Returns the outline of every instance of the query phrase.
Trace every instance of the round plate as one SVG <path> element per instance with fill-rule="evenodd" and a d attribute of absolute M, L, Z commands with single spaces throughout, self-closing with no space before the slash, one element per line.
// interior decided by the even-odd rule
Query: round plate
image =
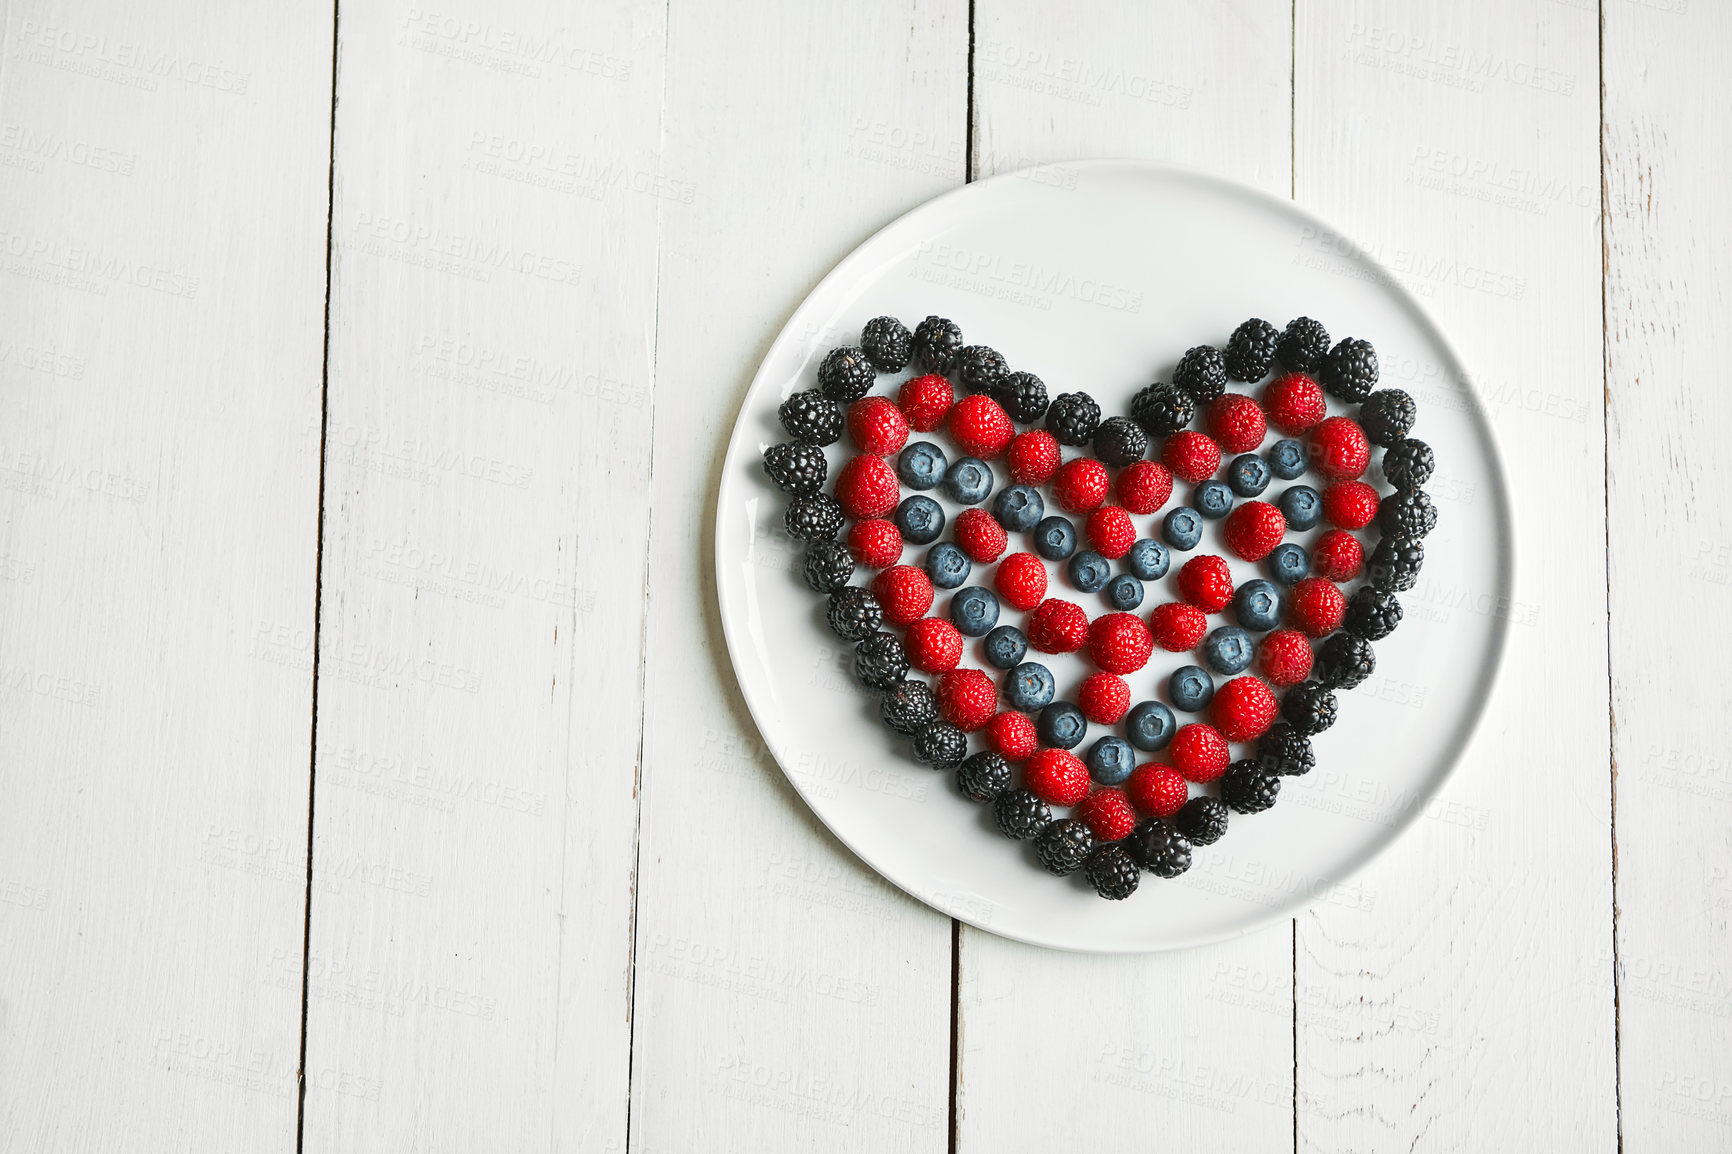
<path fill-rule="evenodd" d="M 1524 611 L 1510 600 L 1513 561 L 1508 492 L 1492 433 L 1462 365 L 1435 324 L 1397 280 L 1341 236 L 1287 201 L 1208 175 L 1142 162 L 1102 161 L 1030 169 L 965 186 L 915 209 L 872 237 L 832 271 L 795 312 L 768 353 L 745 399 L 726 457 L 716 516 L 716 574 L 724 628 L 740 687 L 766 742 L 794 786 L 837 837 L 888 880 L 940 911 L 1007 938 L 1074 951 L 1139 952 L 1190 946 L 1249 932 L 1314 900 L 1367 904 L 1349 876 L 1421 814 L 1450 819 L 1433 798 L 1485 709 L 1511 617 Z M 876 698 L 849 675 L 850 649 L 825 627 L 822 602 L 800 579 L 801 546 L 781 528 L 786 502 L 760 471 L 762 448 L 783 438 L 775 413 L 783 396 L 815 385 L 816 365 L 833 346 L 856 343 L 864 321 L 885 313 L 912 325 L 930 313 L 953 318 L 971 343 L 988 343 L 1057 392 L 1087 390 L 1109 415 L 1125 413 L 1136 389 L 1169 375 L 1188 346 L 1220 344 L 1245 317 L 1318 317 L 1333 335 L 1369 338 L 1379 350 L 1383 385 L 1404 387 L 1420 403 L 1415 435 L 1434 445 L 1440 467 L 1428 488 L 1440 511 L 1419 585 L 1403 595 L 1404 624 L 1376 647 L 1377 673 L 1360 687 L 1342 694 L 1339 722 L 1315 741 L 1317 769 L 1283 781 L 1279 804 L 1261 815 L 1234 817 L 1224 839 L 1195 851 L 1192 869 L 1175 881 L 1149 876 L 1126 902 L 1100 901 L 1080 877 L 1054 878 L 1037 867 L 1029 846 L 998 835 L 987 807 L 963 798 L 951 773 L 928 770 L 878 720 Z M 1164 697 L 1168 672 L 1194 658 L 1158 653 L 1147 669 L 1131 677 L 1133 700 Z M 1080 601 L 1092 616 L 1108 611 L 1103 595 L 1077 594 L 1058 565 L 1053 593 Z M 1076 657 L 1050 659 L 1063 699 L 1087 671 Z M 1175 597 L 1178 554 L 1168 577 L 1149 584 L 1143 610 Z M 1229 556 L 1213 522 L 1197 551 Z M 996 673 L 971 640 L 963 662 Z M 1157 535 L 1160 515 L 1135 518 L 1140 535 Z M 877 392 L 893 391 L 908 374 L 883 374 Z M 829 450 L 833 473 L 847 454 L 847 437 Z M 1235 581 L 1251 577 L 1256 567 L 1233 561 Z M 1078 753 L 1108 729 L 1095 725 Z M 1182 484 L 1169 506 L 1190 500 Z M 991 581 L 978 565 L 970 584 Z"/>

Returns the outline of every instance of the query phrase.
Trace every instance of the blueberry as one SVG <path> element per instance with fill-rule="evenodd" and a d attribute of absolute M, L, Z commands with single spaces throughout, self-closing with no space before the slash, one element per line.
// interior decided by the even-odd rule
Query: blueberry
<path fill-rule="evenodd" d="M 1080 709 L 1070 702 L 1058 702 L 1043 708 L 1037 721 L 1037 735 L 1042 745 L 1055 748 L 1072 749 L 1081 742 L 1087 731 L 1087 721 Z"/>
<path fill-rule="evenodd" d="M 1009 669 L 1021 662 L 1028 649 L 1027 637 L 1015 626 L 1001 625 L 994 628 L 987 636 L 984 643 L 985 655 L 990 664 L 1000 669 Z"/>
<path fill-rule="evenodd" d="M 1157 701 L 1150 700 L 1139 703 L 1130 710 L 1125 720 L 1126 737 L 1133 746 L 1143 751 L 1156 751 L 1163 748 L 1170 742 L 1177 728 L 1175 717 L 1167 706 Z"/>
<path fill-rule="evenodd" d="M 949 615 L 952 622 L 964 635 L 977 637 L 984 636 L 996 625 L 999 614 L 999 604 L 995 595 L 987 589 L 971 585 L 954 594 L 950 602 Z"/>
<path fill-rule="evenodd" d="M 1144 599 L 1144 589 L 1142 583 L 1134 576 L 1128 573 L 1116 576 L 1108 584 L 1106 588 L 1107 599 L 1114 609 L 1124 613 L 1138 608 Z"/>
<path fill-rule="evenodd" d="M 1036 662 L 1023 662 L 1011 670 L 1004 683 L 1002 691 L 1006 700 L 1013 708 L 1026 712 L 1038 711 L 1050 704 L 1055 695 L 1055 683 L 1051 673 L 1044 665 Z"/>
<path fill-rule="evenodd" d="M 1124 782 L 1135 768 L 1135 753 L 1127 742 L 1120 738 L 1108 736 L 1097 740 L 1091 745 L 1085 758 L 1092 778 L 1103 785 L 1115 786 Z"/>
<path fill-rule="evenodd" d="M 1250 666 L 1255 655 L 1255 645 L 1246 630 L 1235 626 L 1221 626 L 1211 631 L 1205 639 L 1202 648 L 1203 659 L 1206 665 L 1217 673 L 1229 676 L 1241 673 Z"/>
<path fill-rule="evenodd" d="M 936 540 L 943 530 L 945 523 L 945 515 L 941 506 L 934 500 L 923 495 L 913 495 L 904 499 L 898 506 L 892 518 L 905 542 L 917 545 L 924 545 Z"/>
<path fill-rule="evenodd" d="M 1267 487 L 1271 479 L 1271 468 L 1262 458 L 1253 453 L 1247 453 L 1235 458 L 1229 465 L 1226 482 L 1239 497 L 1251 498 L 1260 495 Z"/>
<path fill-rule="evenodd" d="M 1201 515 L 1210 519 L 1219 519 L 1229 512 L 1234 502 L 1233 493 L 1227 485 L 1217 479 L 1208 479 L 1197 485 L 1193 492 L 1194 506 Z"/>
<path fill-rule="evenodd" d="M 1268 569 L 1272 577 L 1283 584 L 1291 586 L 1306 576 L 1309 571 L 1309 560 L 1303 548 L 1295 543 L 1287 542 L 1276 547 L 1267 558 Z"/>
<path fill-rule="evenodd" d="M 1266 458 L 1270 469 L 1275 477 L 1285 480 L 1291 480 L 1300 476 L 1304 471 L 1306 463 L 1306 456 L 1303 444 L 1296 439 L 1281 439 L 1269 448 Z"/>
<path fill-rule="evenodd" d="M 994 479 L 989 466 L 984 462 L 974 457 L 964 457 L 952 464 L 944 475 L 941 485 L 945 494 L 959 504 L 976 505 L 985 500 L 993 488 Z"/>
<path fill-rule="evenodd" d="M 1039 492 L 1030 486 L 1017 484 L 1009 487 L 999 493 L 992 506 L 993 516 L 1007 532 L 1022 532 L 1034 528 L 1044 515 L 1044 502 Z"/>
<path fill-rule="evenodd" d="M 1196 510 L 1185 506 L 1178 506 L 1168 513 L 1162 522 L 1162 535 L 1167 544 L 1180 551 L 1187 551 L 1196 547 L 1200 541 L 1202 532 L 1202 519 Z"/>
<path fill-rule="evenodd" d="M 1282 594 L 1276 585 L 1264 579 L 1254 579 L 1240 584 L 1234 595 L 1233 606 L 1237 620 L 1244 629 L 1263 633 L 1273 629 L 1279 624 L 1282 607 Z"/>
<path fill-rule="evenodd" d="M 1213 696 L 1215 688 L 1213 680 L 1205 670 L 1195 665 L 1185 665 L 1175 670 L 1169 679 L 1168 688 L 1170 697 L 1177 708 L 1192 712 L 1199 711 L 1208 705 Z"/>
<path fill-rule="evenodd" d="M 1055 515 L 1041 520 L 1036 527 L 1034 545 L 1036 552 L 1046 559 L 1055 561 L 1067 559 L 1075 551 L 1077 540 L 1075 528 L 1069 520 Z"/>
<path fill-rule="evenodd" d="M 1298 484 L 1289 488 L 1282 493 L 1278 503 L 1289 529 L 1304 531 L 1315 527 L 1322 514 L 1321 496 L 1313 487 Z"/>
<path fill-rule="evenodd" d="M 1166 547 L 1154 540 L 1145 538 L 1135 542 L 1123 560 L 1126 568 L 1133 576 L 1146 581 L 1157 580 L 1167 574 L 1171 559 Z"/>
<path fill-rule="evenodd" d="M 941 448 L 931 442 L 918 441 L 909 444 L 902 450 L 897 459 L 896 472 L 902 483 L 912 489 L 920 491 L 928 490 L 939 484 L 946 472 L 947 459 Z"/>
<path fill-rule="evenodd" d="M 967 579 L 971 570 L 971 561 L 961 549 L 952 543 L 945 542 L 936 545 L 928 552 L 924 567 L 934 586 L 941 589 L 953 589 L 962 585 Z"/>
<path fill-rule="evenodd" d="M 1082 593 L 1096 593 L 1105 586 L 1111 575 L 1110 563 L 1098 553 L 1091 550 L 1085 550 L 1070 557 L 1068 571 L 1072 582 Z"/>

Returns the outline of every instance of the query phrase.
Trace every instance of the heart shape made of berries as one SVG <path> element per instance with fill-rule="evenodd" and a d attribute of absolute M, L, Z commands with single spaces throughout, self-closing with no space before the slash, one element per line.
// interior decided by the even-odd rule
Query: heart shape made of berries
<path fill-rule="evenodd" d="M 1192 848 L 1223 837 L 1231 814 L 1255 814 L 1275 804 L 1282 779 L 1314 768 L 1311 738 L 1336 722 L 1339 690 L 1359 686 L 1375 669 L 1374 647 L 1403 617 L 1397 594 L 1415 585 L 1437 513 L 1423 487 L 1435 468 L 1431 447 L 1410 436 L 1417 406 L 1402 389 L 1379 389 L 1376 350 L 1365 340 L 1331 341 L 1322 324 L 1304 316 L 1279 329 L 1255 317 L 1236 327 L 1225 347 L 1191 347 L 1169 375 L 1135 394 L 1128 415 L 1107 417 L 1085 391 L 1050 397 L 1045 383 L 985 345 L 966 345 L 955 322 L 930 315 L 911 332 L 893 316 L 868 321 L 859 345 L 833 349 L 818 366 L 816 388 L 791 392 L 777 413 L 790 440 L 764 448 L 764 473 L 791 498 L 783 524 L 805 546 L 804 582 L 827 599 L 829 628 L 854 646 L 853 674 L 881 697 L 880 716 L 923 764 L 954 771 L 958 791 L 992 807 L 999 832 L 1032 843 L 1038 863 L 1057 876 L 1082 872 L 1102 898 L 1125 899 L 1146 871 L 1170 879 L 1189 869 Z M 1093 666 L 1065 700 L 1043 658 L 1076 653 Z M 1208 522 L 1220 521 L 1227 552 L 1264 573 L 1236 583 L 1227 557 L 1197 551 Z M 1134 693 L 1156 651 L 1196 657 L 1153 680 L 1166 696 Z M 846 436 L 856 450 L 831 477 L 827 450 Z M 873 392 L 882 373 L 902 377 L 893 397 Z M 1375 446 L 1385 489 L 1366 481 Z M 1160 581 L 1176 596 L 1145 606 Z M 1189 504 L 1173 503 L 1177 484 L 1191 486 Z M 932 614 L 940 591 L 950 595 L 944 616 Z M 1305 546 L 1287 537 L 1325 527 Z M 1104 601 L 1093 615 L 1079 598 Z M 964 660 L 972 643 L 982 664 Z"/>

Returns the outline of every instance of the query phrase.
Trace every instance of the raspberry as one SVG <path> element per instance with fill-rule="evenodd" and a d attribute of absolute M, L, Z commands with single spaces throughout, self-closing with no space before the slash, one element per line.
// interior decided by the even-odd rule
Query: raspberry
<path fill-rule="evenodd" d="M 1015 436 L 1015 429 L 1009 417 L 998 403 L 985 394 L 966 396 L 952 408 L 947 418 L 950 435 L 967 454 L 985 460 L 991 460 L 1001 455 Z"/>
<path fill-rule="evenodd" d="M 1364 473 L 1369 463 L 1370 446 L 1364 432 L 1356 422 L 1346 417 L 1332 417 L 1323 421 L 1311 431 L 1309 452 L 1312 464 L 1320 474 L 1332 480 L 1355 480 Z"/>
<path fill-rule="evenodd" d="M 884 456 L 899 452 L 908 439 L 909 425 L 901 410 L 885 396 L 871 396 L 855 402 L 849 408 L 847 420 L 848 430 L 855 443 L 864 451 L 873 455 Z"/>
<path fill-rule="evenodd" d="M 1048 598 L 1035 608 L 1028 619 L 1026 632 L 1031 646 L 1040 652 L 1052 654 L 1075 652 L 1087 642 L 1089 637 L 1089 624 L 1086 612 L 1074 603 L 1054 598 Z"/>
<path fill-rule="evenodd" d="M 973 732 L 986 726 L 995 716 L 998 696 L 995 684 L 982 670 L 961 667 L 945 673 L 939 680 L 936 693 L 941 715 L 964 732 Z"/>
<path fill-rule="evenodd" d="M 1115 613 L 1103 616 L 1090 624 L 1088 640 L 1090 655 L 1096 665 L 1107 672 L 1121 675 L 1133 673 L 1143 668 L 1151 657 L 1154 641 L 1147 626 L 1132 613 Z"/>
<path fill-rule="evenodd" d="M 1038 749 L 1038 739 L 1035 725 L 1028 717 L 1018 712 L 1007 711 L 996 714 L 986 728 L 987 742 L 1008 760 L 1021 763 Z"/>
<path fill-rule="evenodd" d="M 1225 453 L 1240 454 L 1256 450 L 1266 436 L 1267 425 L 1263 411 L 1252 398 L 1239 394 L 1223 394 L 1210 405 L 1206 414 L 1206 421 L 1209 432 Z"/>
<path fill-rule="evenodd" d="M 1123 509 L 1116 506 L 1102 506 L 1090 514 L 1086 524 L 1086 532 L 1096 552 L 1110 560 L 1118 560 L 1126 554 L 1137 539 L 1135 529 L 1129 514 Z"/>
<path fill-rule="evenodd" d="M 1339 589 L 1329 581 L 1319 577 L 1308 577 L 1296 583 L 1289 596 L 1289 618 L 1310 638 L 1320 638 L 1340 627 L 1345 613 L 1346 599 Z"/>
<path fill-rule="evenodd" d="M 1077 458 L 1059 467 L 1054 484 L 1054 496 L 1060 506 L 1069 511 L 1079 513 L 1093 510 L 1103 502 L 1110 488 L 1110 480 L 1106 468 L 1098 461 L 1088 458 Z"/>
<path fill-rule="evenodd" d="M 1026 552 L 1018 552 L 1005 557 L 996 570 L 994 584 L 999 596 L 1014 609 L 1025 612 L 1038 606 L 1045 597 L 1047 586 L 1047 573 L 1044 565 L 1038 557 Z"/>
<path fill-rule="evenodd" d="M 920 619 L 927 613 L 933 603 L 934 591 L 929 577 L 923 569 L 909 565 L 895 565 L 878 574 L 871 583 L 871 589 L 881 606 L 885 620 L 895 625 L 907 625 Z"/>
<path fill-rule="evenodd" d="M 1267 634 L 1259 648 L 1257 663 L 1259 671 L 1275 686 L 1284 688 L 1301 682 L 1309 675 L 1313 662 L 1313 654 L 1309 643 L 1303 634 L 1294 629 L 1281 629 Z"/>
<path fill-rule="evenodd" d="M 1020 433 L 1010 444 L 1007 454 L 1010 473 L 1014 482 L 1039 487 L 1049 481 L 1060 465 L 1060 447 L 1055 437 L 1043 428 Z"/>
<path fill-rule="evenodd" d="M 941 375 L 930 374 L 909 379 L 901 387 L 898 394 L 898 403 L 911 429 L 921 432 L 929 432 L 938 428 L 954 403 L 954 391 L 949 381 Z"/>
<path fill-rule="evenodd" d="M 1129 466 L 1118 475 L 1115 492 L 1121 505 L 1131 512 L 1141 515 L 1152 514 L 1161 508 L 1171 496 L 1173 480 L 1171 471 L 1162 463 L 1151 461 L 1140 461 Z"/>
<path fill-rule="evenodd" d="M 1098 725 L 1115 725 L 1128 711 L 1130 703 L 1130 692 L 1127 684 L 1121 677 L 1109 672 L 1099 672 L 1086 677 L 1078 689 L 1077 703 L 1086 718 Z"/>
<path fill-rule="evenodd" d="M 1363 570 L 1364 560 L 1363 546 L 1352 534 L 1339 530 L 1329 530 L 1320 536 L 1312 547 L 1311 562 L 1313 571 L 1317 576 L 1336 582 L 1345 582 L 1358 577 Z"/>
<path fill-rule="evenodd" d="M 1376 516 L 1379 509 L 1379 495 L 1372 486 L 1361 481 L 1341 481 L 1329 485 L 1322 494 L 1323 512 L 1328 521 L 1339 529 L 1351 531 L 1365 528 Z"/>
<path fill-rule="evenodd" d="M 1204 783 L 1216 780 L 1226 769 L 1230 760 L 1229 748 L 1223 735 L 1210 725 L 1195 723 L 1182 726 L 1175 735 L 1168 752 L 1173 764 L 1190 782 Z"/>
<path fill-rule="evenodd" d="M 909 624 L 905 636 L 905 647 L 911 665 L 920 671 L 933 674 L 947 673 L 956 668 L 962 656 L 963 646 L 962 635 L 950 622 L 942 618 L 922 617 Z"/>
<path fill-rule="evenodd" d="M 1287 526 L 1285 517 L 1279 508 L 1266 502 L 1248 501 L 1237 506 L 1228 516 L 1223 530 L 1228 546 L 1236 556 L 1248 561 L 1260 561 L 1276 548 L 1284 538 Z"/>
<path fill-rule="evenodd" d="M 1110 788 L 1093 792 L 1079 805 L 1075 816 L 1086 824 L 1097 839 L 1102 842 L 1118 841 L 1128 835 L 1135 826 L 1137 817 L 1129 799 L 1123 790 Z"/>
<path fill-rule="evenodd" d="M 1067 751 L 1060 749 L 1043 749 L 1032 755 L 1024 766 L 1025 787 L 1037 797 L 1051 805 L 1072 806 L 1084 800 L 1089 791 L 1090 781 L 1085 763 Z"/>
<path fill-rule="evenodd" d="M 1217 689 L 1210 706 L 1211 716 L 1219 732 L 1229 741 L 1242 742 L 1254 740 L 1262 735 L 1275 720 L 1278 710 L 1276 698 L 1268 686 L 1254 676 L 1239 676 L 1228 681 Z"/>
<path fill-rule="evenodd" d="M 958 514 L 954 524 L 954 535 L 956 543 L 972 560 L 983 564 L 995 561 L 1000 557 L 1009 543 L 1004 529 L 987 510 L 979 508 L 969 508 Z"/>
<path fill-rule="evenodd" d="M 867 567 L 880 569 L 897 564 L 903 551 L 903 540 L 895 524 L 888 520 L 875 518 L 858 521 L 850 530 L 848 536 L 848 548 L 856 562 Z"/>
<path fill-rule="evenodd" d="M 1136 809 L 1148 815 L 1160 818 L 1171 817 L 1183 807 L 1188 797 L 1188 786 L 1184 776 L 1171 766 L 1155 763 L 1148 763 L 1137 768 L 1126 782 L 1126 790 Z"/>
<path fill-rule="evenodd" d="M 1168 652 L 1184 652 L 1194 649 L 1201 640 L 1207 628 L 1206 618 L 1200 609 L 1186 603 L 1169 603 L 1156 607 L 1150 614 L 1149 623 L 1155 643 Z"/>
<path fill-rule="evenodd" d="M 1277 378 L 1264 392 L 1263 407 L 1269 422 L 1287 436 L 1297 436 L 1307 431 L 1324 419 L 1327 414 L 1327 405 L 1323 390 L 1314 379 L 1303 373 L 1296 372 Z"/>
<path fill-rule="evenodd" d="M 1162 461 L 1174 475 L 1192 484 L 1198 483 L 1212 476 L 1220 466 L 1221 449 L 1209 436 L 1193 430 L 1181 430 L 1168 438 L 1162 450 Z"/>
<path fill-rule="evenodd" d="M 897 478 L 891 466 L 878 456 L 862 455 L 852 459 L 845 465 L 836 479 L 834 496 L 848 515 L 856 519 L 884 518 L 894 510 L 901 498 Z"/>
<path fill-rule="evenodd" d="M 1177 576 L 1179 591 L 1185 601 L 1208 613 L 1220 612 L 1232 600 L 1234 589 L 1229 568 L 1222 558 L 1212 555 L 1201 555 L 1192 558 L 1182 566 Z"/>

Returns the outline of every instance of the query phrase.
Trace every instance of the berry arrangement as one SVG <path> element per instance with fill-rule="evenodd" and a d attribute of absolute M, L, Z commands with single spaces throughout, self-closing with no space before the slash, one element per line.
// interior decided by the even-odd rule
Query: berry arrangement
<path fill-rule="evenodd" d="M 1418 410 L 1406 391 L 1378 387 L 1378 354 L 1367 340 L 1333 342 L 1321 322 L 1302 316 L 1281 329 L 1256 317 L 1236 327 L 1225 346 L 1187 349 L 1170 376 L 1137 392 L 1126 416 L 1108 416 L 1087 392 L 1058 393 L 987 345 L 967 345 L 956 322 L 930 315 L 913 330 L 885 315 L 865 324 L 858 346 L 833 349 L 819 363 L 816 388 L 791 393 L 777 411 L 788 440 L 763 449 L 763 472 L 787 497 L 785 531 L 805 544 L 803 581 L 825 598 L 829 629 L 854 647 L 852 673 L 879 696 L 879 716 L 923 764 L 954 773 L 959 792 L 987 806 L 1004 837 L 1030 843 L 1034 860 L 1052 875 L 1081 874 L 1103 899 L 1128 898 L 1145 872 L 1170 880 L 1190 868 L 1194 847 L 1219 841 L 1232 820 L 1273 807 L 1284 779 L 1315 768 L 1312 739 L 1336 723 L 1340 691 L 1358 687 L 1375 671 L 1373 645 L 1401 624 L 1399 593 L 1415 586 L 1438 514 L 1424 487 L 1436 467 L 1432 447 L 1411 437 Z M 1267 575 L 1236 584 L 1226 558 L 1196 551 L 1206 521 L 1218 520 L 1229 552 Z M 1079 653 L 1094 667 L 1062 700 L 1044 655 Z M 1144 673 L 1156 649 L 1186 657 L 1163 681 Z M 825 449 L 847 436 L 852 452 L 832 478 Z M 881 373 L 902 376 L 893 397 L 873 392 Z M 1378 451 L 1386 492 L 1365 479 Z M 1287 535 L 1322 527 L 1307 549 Z M 965 662 L 974 641 L 991 672 Z"/>

